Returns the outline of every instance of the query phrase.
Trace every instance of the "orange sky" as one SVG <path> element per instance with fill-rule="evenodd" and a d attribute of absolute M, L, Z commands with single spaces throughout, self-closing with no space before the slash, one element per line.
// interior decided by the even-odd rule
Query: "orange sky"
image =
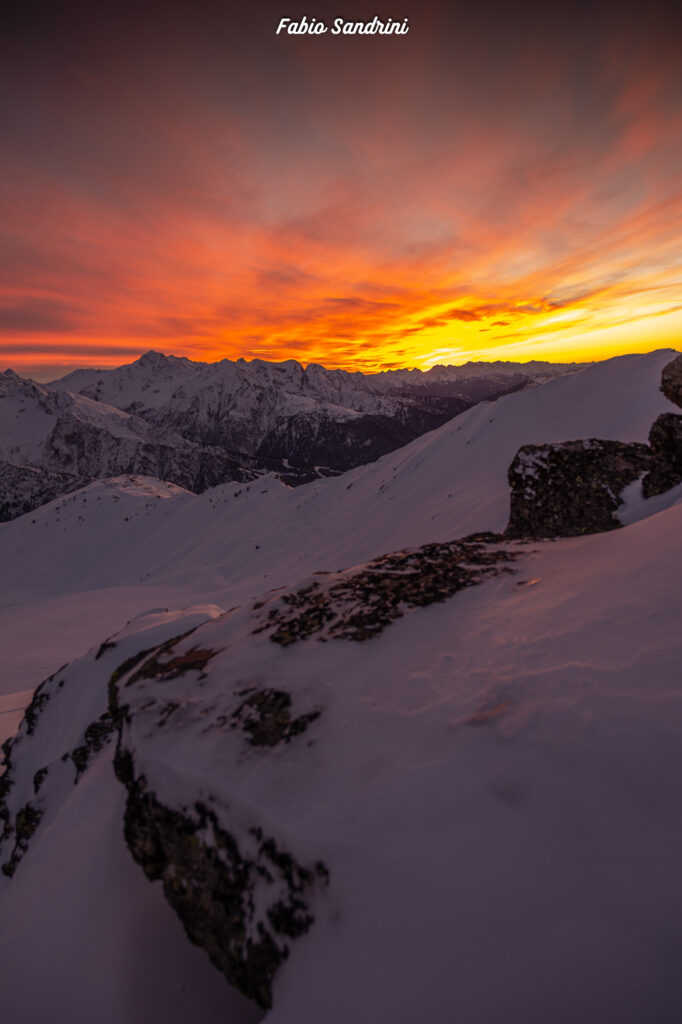
<path fill-rule="evenodd" d="M 438 4 L 410 11 L 411 33 L 404 39 L 276 39 L 266 10 L 235 25 L 216 10 L 199 26 L 181 6 L 160 36 L 157 23 L 140 23 L 132 37 L 125 22 L 79 22 L 80 34 L 49 26 L 41 45 L 20 22 L 2 84 L 12 101 L 5 113 L 0 298 L 1 363 L 41 379 L 78 365 L 118 365 L 150 348 L 203 360 L 238 356 L 296 360 L 363 370 L 485 359 L 587 359 L 682 344 L 682 79 L 679 40 L 661 12 L 647 23 L 590 18 L 562 34 L 554 24 L 503 24 L 470 17 L 464 26 Z"/>

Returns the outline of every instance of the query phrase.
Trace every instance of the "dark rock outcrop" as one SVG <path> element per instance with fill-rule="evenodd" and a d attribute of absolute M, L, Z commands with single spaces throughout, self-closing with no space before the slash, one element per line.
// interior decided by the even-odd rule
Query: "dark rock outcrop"
<path fill-rule="evenodd" d="M 649 436 L 649 443 L 652 453 L 652 463 L 650 471 L 643 480 L 642 488 L 644 497 L 648 498 L 665 492 L 682 481 L 682 416 L 671 413 L 664 413 L 659 416 L 652 426 Z"/>
<path fill-rule="evenodd" d="M 521 448 L 510 466 L 508 477 L 511 489 L 510 514 L 506 535 L 512 538 L 541 538 L 568 537 L 611 530 L 621 525 L 615 514 L 621 502 L 620 495 L 626 486 L 636 480 L 653 466 L 652 450 L 644 444 L 591 439 L 554 444 L 530 445 Z"/>
<path fill-rule="evenodd" d="M 28 849 L 29 842 L 39 825 L 43 812 L 29 802 L 17 812 L 13 828 L 15 843 L 9 860 L 2 865 L 2 872 L 9 877 L 13 875 L 19 862 Z"/>
<path fill-rule="evenodd" d="M 570 441 L 557 444 L 527 445 L 518 451 L 508 471 L 511 490 L 510 513 L 506 536 L 513 538 L 540 538 L 567 537 L 610 530 L 622 525 L 616 515 L 624 487 L 642 477 L 642 496 L 647 499 L 663 493 L 682 482 L 682 416 L 663 412 L 649 430 L 649 445 L 594 439 Z M 682 407 L 682 354 L 664 367 L 660 389 L 668 399 Z"/>
<path fill-rule="evenodd" d="M 307 933 L 314 920 L 307 903 L 307 894 L 316 882 L 326 883 L 328 874 L 323 864 L 303 868 L 272 839 L 265 839 L 260 828 L 251 828 L 244 843 L 220 826 L 216 813 L 200 802 L 181 811 L 166 807 L 147 787 L 143 776 L 136 777 L 131 756 L 119 750 L 115 763 L 118 777 L 126 786 L 128 793 L 125 815 L 125 838 L 130 851 L 150 880 L 162 880 L 165 897 L 181 920 L 189 938 L 207 952 L 212 962 L 241 992 L 267 1010 L 272 1006 L 272 983 L 279 968 L 290 952 L 286 941 Z M 263 906 L 263 896 L 267 890 L 269 898 Z"/>
<path fill-rule="evenodd" d="M 660 389 L 667 399 L 682 409 L 682 353 L 675 358 L 675 359 L 665 366 L 662 372 L 661 387 Z"/>
<path fill-rule="evenodd" d="M 83 743 L 74 749 L 71 753 L 71 758 L 76 768 L 76 782 L 86 769 L 93 755 L 99 752 L 109 741 L 114 730 L 114 722 L 111 714 L 107 711 L 85 729 Z"/>
<path fill-rule="evenodd" d="M 218 651 L 191 645 L 179 655 L 176 648 L 194 632 L 193 628 L 152 649 L 143 650 L 122 663 L 110 678 L 106 728 L 111 722 L 118 736 L 113 769 L 127 792 L 123 832 L 131 854 L 150 880 L 161 880 L 165 897 L 181 921 L 190 940 L 205 950 L 213 963 L 235 987 L 266 1010 L 272 1006 L 272 986 L 276 973 L 289 954 L 289 942 L 308 931 L 315 921 L 311 908 L 315 890 L 329 881 L 329 872 L 321 861 L 308 866 L 298 863 L 274 836 L 266 836 L 260 825 L 240 822 L 233 828 L 225 811 L 198 800 L 191 805 L 169 806 L 163 802 L 146 776 L 137 767 L 133 723 L 139 710 L 150 715 L 156 706 L 147 689 L 182 679 L 190 672 L 201 682 L 203 670 Z M 231 726 L 249 732 L 251 745 L 272 746 L 301 733 L 319 716 L 319 711 L 295 718 L 290 715 L 291 697 L 282 691 L 256 691 L 242 701 L 232 717 Z M 163 728 L 177 704 L 160 702 L 154 728 Z M 86 740 L 92 731 L 98 720 L 86 730 Z M 94 740 L 101 740 L 98 728 Z"/>
<path fill-rule="evenodd" d="M 239 728 L 249 736 L 249 743 L 254 746 L 275 746 L 282 742 L 289 743 L 291 739 L 305 732 L 310 724 L 320 716 L 321 712 L 317 710 L 292 718 L 291 713 L 292 698 L 286 691 L 269 688 L 250 692 L 231 716 L 233 728 Z"/>
<path fill-rule="evenodd" d="M 322 578 L 301 589 L 274 598 L 266 618 L 254 629 L 254 633 L 268 632 L 271 640 L 285 647 L 315 634 L 319 640 L 338 639 L 363 641 L 378 635 L 387 626 L 410 610 L 449 598 L 458 591 L 480 583 L 487 577 L 511 570 L 508 566 L 518 555 L 505 549 L 491 546 L 501 539 L 493 535 L 476 535 L 459 541 L 430 544 L 385 555 L 371 561 L 364 567 L 346 572 L 317 574 Z M 256 602 L 253 610 L 258 612 L 265 602 Z"/>

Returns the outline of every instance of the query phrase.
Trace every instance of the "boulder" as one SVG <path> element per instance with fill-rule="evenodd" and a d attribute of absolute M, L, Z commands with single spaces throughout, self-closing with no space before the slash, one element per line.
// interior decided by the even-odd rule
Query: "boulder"
<path fill-rule="evenodd" d="M 661 386 L 660 389 L 665 396 L 673 403 L 682 408 L 682 353 L 671 362 L 665 366 L 662 372 Z"/>
<path fill-rule="evenodd" d="M 510 514 L 506 535 L 513 538 L 541 538 L 568 537 L 611 530 L 622 525 L 614 514 L 621 503 L 620 496 L 624 488 L 644 474 L 651 467 L 652 455 L 647 445 L 595 439 L 588 439 L 554 444 L 528 445 L 521 448 L 510 466 L 508 477 L 511 489 Z"/>

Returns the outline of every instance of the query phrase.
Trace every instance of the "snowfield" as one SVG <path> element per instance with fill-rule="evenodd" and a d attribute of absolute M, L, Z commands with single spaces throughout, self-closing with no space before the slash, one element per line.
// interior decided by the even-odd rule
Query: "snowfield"
<path fill-rule="evenodd" d="M 507 468 L 521 445 L 589 438 L 644 442 L 655 416 L 676 410 L 658 391 L 661 372 L 675 352 L 617 358 L 475 408 L 377 463 L 293 490 L 270 478 L 194 494 L 143 477 L 100 481 L 0 527 L 0 552 L 11 598 L 0 611 L 9 665 L 5 692 L 31 689 L 50 672 L 12 747 L 7 805 L 17 832 L 0 859 L 12 858 L 11 878 L 1 876 L 0 1005 L 8 1020 L 37 1024 L 64 1017 L 74 1024 L 153 1020 L 283 1024 L 545 1023 L 676 1024 L 682 1017 L 682 923 L 680 777 L 682 770 L 682 484 L 646 502 L 634 483 L 623 496 L 622 529 L 584 537 L 545 541 L 473 540 L 462 548 L 450 596 L 441 601 L 429 576 L 417 596 L 407 586 L 416 559 L 451 571 L 441 545 L 472 533 L 503 530 L 508 514 Z M 207 852 L 195 875 L 222 868 L 243 880 L 237 916 L 244 934 L 228 950 L 233 971 L 251 955 L 248 947 L 271 938 L 268 967 L 250 965 L 251 1000 L 238 993 L 188 940 L 158 881 L 150 882 L 125 846 L 186 910 L 181 846 L 189 834 Z M 184 926 L 221 929 L 215 894 L 199 926 L 190 916 Z M 154 839 L 140 807 L 165 813 Z M 372 562 L 379 554 L 417 549 L 392 561 Z M 343 616 L 355 640 L 333 636 Z M 322 595 L 334 603 L 337 619 L 324 618 Z"/>

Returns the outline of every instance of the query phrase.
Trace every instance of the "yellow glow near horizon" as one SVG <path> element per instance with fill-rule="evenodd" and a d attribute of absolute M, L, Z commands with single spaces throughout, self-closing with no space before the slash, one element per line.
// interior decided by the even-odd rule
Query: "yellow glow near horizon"
<path fill-rule="evenodd" d="M 634 280 L 580 290 L 579 281 L 563 281 L 563 291 L 553 291 L 546 272 L 538 271 L 519 287 L 512 284 L 495 290 L 465 293 L 456 280 L 426 281 L 419 286 L 416 279 L 377 280 L 375 300 L 347 293 L 328 299 L 325 283 L 308 286 L 312 294 L 296 296 L 272 294 L 268 307 L 258 308 L 245 285 L 242 307 L 223 325 L 212 311 L 215 296 L 197 294 L 187 309 L 187 293 L 165 286 L 164 295 L 170 312 L 164 319 L 169 330 L 160 329 L 139 334 L 129 329 L 103 336 L 83 328 L 70 336 L 24 334 L 18 344 L 5 346 L 5 364 L 31 376 L 33 368 L 47 380 L 50 366 L 58 376 L 66 368 L 80 366 L 112 367 L 132 360 L 151 348 L 205 362 L 243 357 L 278 361 L 294 359 L 303 364 L 318 363 L 328 367 L 369 372 L 405 367 L 427 369 L 439 363 L 461 364 L 470 361 L 510 360 L 591 361 L 631 352 L 682 346 L 682 288 L 669 271 L 642 273 Z M 149 307 L 146 299 L 125 310 L 125 318 L 143 320 Z M 176 323 L 186 328 L 181 337 L 171 329 Z"/>

